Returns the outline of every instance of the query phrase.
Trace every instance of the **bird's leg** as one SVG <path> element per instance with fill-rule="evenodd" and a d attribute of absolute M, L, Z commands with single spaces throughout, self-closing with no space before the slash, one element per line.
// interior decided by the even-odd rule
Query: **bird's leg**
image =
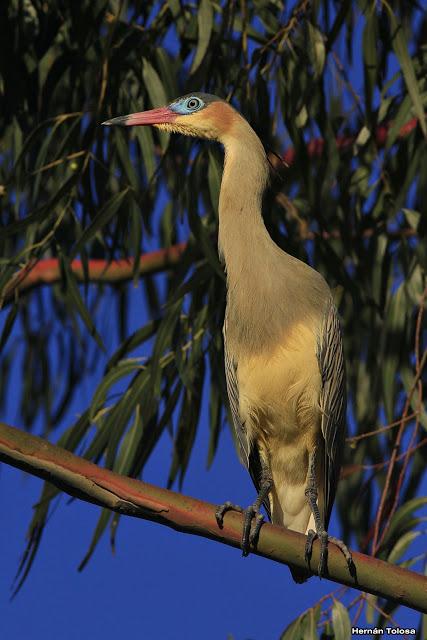
<path fill-rule="evenodd" d="M 230 502 L 226 502 L 218 507 L 216 511 L 216 519 L 219 527 L 222 528 L 223 524 L 223 518 L 225 513 L 230 510 L 234 510 L 244 514 L 244 519 L 241 545 L 244 557 L 249 554 L 250 546 L 256 544 L 263 521 L 264 517 L 260 511 L 261 506 L 267 497 L 273 484 L 271 472 L 268 466 L 262 462 L 262 469 L 259 492 L 257 498 L 254 503 L 245 509 Z M 255 520 L 253 526 L 252 525 L 252 520 Z"/>
<path fill-rule="evenodd" d="M 317 448 L 315 447 L 309 457 L 309 470 L 308 483 L 305 492 L 307 498 L 314 518 L 315 526 L 315 531 L 310 529 L 307 534 L 307 539 L 305 547 L 305 558 L 309 566 L 312 553 L 312 548 L 314 540 L 318 538 L 320 542 L 320 557 L 318 571 L 319 577 L 325 576 L 327 572 L 328 541 L 334 543 L 342 552 L 347 562 L 351 575 L 355 576 L 355 568 L 351 554 L 344 542 L 333 536 L 329 536 L 324 526 L 320 513 L 317 501 L 318 495 L 316 475 L 316 458 Z"/>

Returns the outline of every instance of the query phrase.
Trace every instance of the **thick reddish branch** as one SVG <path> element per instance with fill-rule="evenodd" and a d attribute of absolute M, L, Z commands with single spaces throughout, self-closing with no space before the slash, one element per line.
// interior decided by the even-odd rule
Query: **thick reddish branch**
<path fill-rule="evenodd" d="M 17 272 L 7 285 L 5 290 L 0 296 L 0 301 L 9 301 L 16 295 L 41 284 L 52 284 L 59 281 L 61 277 L 61 268 L 59 260 L 55 258 L 49 258 L 30 263 Z M 132 258 L 108 261 L 101 259 L 93 259 L 88 261 L 88 278 L 90 282 L 98 282 L 117 283 L 131 280 L 134 275 L 134 262 Z M 140 257 L 139 266 L 139 275 L 145 275 L 154 273 L 172 266 L 178 262 L 188 243 L 183 242 L 167 248 L 146 253 Z M 84 282 L 85 276 L 82 261 L 77 258 L 70 263 L 71 270 L 79 281 Z"/>
<path fill-rule="evenodd" d="M 60 263 L 57 259 L 51 258 L 32 262 L 17 272 L 0 294 L 0 309 L 3 302 L 9 302 L 16 295 L 41 284 L 52 284 L 59 281 L 61 277 Z M 116 283 L 131 280 L 134 273 L 134 264 L 132 258 L 110 261 L 93 259 L 88 261 L 89 282 L 99 282 Z M 140 258 L 139 273 L 145 275 L 170 267 L 177 263 L 186 247 L 186 243 L 181 243 L 170 247 L 147 253 Z M 322 155 L 326 142 L 320 137 L 307 142 L 307 152 L 310 157 L 317 157 Z M 375 140 L 378 147 L 382 147 L 386 144 L 388 132 L 392 123 L 387 123 L 378 127 L 375 133 Z M 356 142 L 357 136 L 340 136 L 336 138 L 337 149 L 344 150 Z M 400 138 L 406 137 L 416 127 L 418 122 L 417 118 L 413 118 L 400 129 L 399 134 Z M 71 264 L 71 268 L 78 280 L 83 281 L 84 277 L 83 267 L 81 261 L 76 259 Z M 283 161 L 290 166 L 295 160 L 296 154 L 295 149 L 291 147 L 283 154 Z M 404 236 L 414 234 L 413 229 L 408 229 L 394 234 Z M 339 237 L 338 233 L 323 232 L 322 237 Z M 315 235 L 308 230 L 305 240 L 312 239 Z M 367 237 L 374 232 L 368 229 L 365 233 Z M 276 164 L 274 156 L 271 161 Z"/>
<path fill-rule="evenodd" d="M 227 513 L 224 520 L 224 527 L 219 529 L 215 517 L 215 505 L 192 498 L 133 479 L 122 476 L 91 463 L 41 439 L 0 423 L 0 460 L 46 480 L 73 496 L 123 514 L 157 522 L 182 532 L 202 536 L 239 549 L 242 529 L 242 515 L 234 512 Z M 351 577 L 342 554 L 334 545 L 330 545 L 328 561 L 329 577 L 333 581 L 392 600 L 427 614 L 427 577 L 365 555 L 354 552 L 353 557 L 357 571 L 357 580 Z M 305 536 L 271 524 L 265 524 L 261 530 L 256 554 L 284 564 L 292 564 L 299 567 L 305 567 L 304 552 Z M 315 571 L 319 558 L 319 548 L 316 542 L 313 550 L 312 567 Z M 283 578 L 287 579 L 285 572 Z"/>
<path fill-rule="evenodd" d="M 307 153 L 309 157 L 317 157 L 322 155 L 325 144 L 324 138 L 316 138 L 309 141 L 307 145 Z M 378 127 L 375 132 L 375 141 L 378 147 L 384 147 L 387 141 L 387 135 L 392 123 L 387 123 Z M 344 150 L 350 147 L 356 142 L 357 136 L 339 136 L 335 139 L 338 150 Z M 405 124 L 399 131 L 398 137 L 403 138 L 409 135 L 416 127 L 418 123 L 418 118 L 413 118 Z M 295 160 L 296 153 L 294 148 L 290 147 L 283 155 L 283 160 L 288 164 L 292 164 Z"/>

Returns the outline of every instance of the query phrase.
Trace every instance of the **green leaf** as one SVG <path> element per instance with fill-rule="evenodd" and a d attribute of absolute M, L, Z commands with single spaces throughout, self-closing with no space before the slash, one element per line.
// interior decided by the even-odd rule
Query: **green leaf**
<path fill-rule="evenodd" d="M 424 429 L 427 430 L 427 412 L 425 404 L 426 403 L 420 402 L 419 395 L 418 385 L 414 385 L 415 376 L 413 371 L 406 366 L 402 366 L 400 372 L 404 388 L 407 394 L 412 393 L 410 404 L 412 410 L 416 413 L 418 413 L 418 418 Z"/>
<path fill-rule="evenodd" d="M 127 390 L 107 414 L 105 419 L 94 439 L 85 454 L 85 458 L 97 460 L 107 450 L 107 455 L 105 464 L 107 468 L 113 468 L 118 446 L 124 432 L 127 426 L 138 401 L 141 397 L 143 391 L 148 382 L 148 371 L 143 371 L 137 374 Z"/>
<path fill-rule="evenodd" d="M 387 559 L 388 562 L 396 564 L 401 557 L 416 538 L 422 535 L 422 531 L 417 530 L 415 531 L 409 531 L 407 532 L 399 538 L 393 547 Z"/>
<path fill-rule="evenodd" d="M 302 128 L 306 125 L 308 118 L 308 113 L 306 105 L 302 105 L 300 111 L 296 114 L 295 119 L 295 124 L 297 128 Z"/>
<path fill-rule="evenodd" d="M 124 190 L 114 195 L 101 209 L 95 216 L 89 225 L 84 231 L 74 246 L 71 255 L 73 257 L 98 233 L 116 214 L 128 196 L 129 192 L 129 187 L 126 187 Z"/>
<path fill-rule="evenodd" d="M 415 113 L 417 116 L 422 130 L 425 136 L 427 136 L 427 131 L 424 110 L 419 87 L 412 61 L 409 55 L 407 42 L 405 38 L 402 25 L 398 23 L 394 14 L 386 2 L 383 6 L 388 10 L 390 23 L 392 34 L 392 45 L 399 61 L 407 88 L 412 101 Z"/>
<path fill-rule="evenodd" d="M 394 411 L 396 395 L 396 376 L 400 358 L 400 347 L 401 343 L 400 339 L 406 323 L 406 297 L 403 282 L 399 287 L 394 295 L 390 299 L 386 311 L 386 319 L 384 327 L 384 338 L 383 361 L 382 377 L 383 387 L 383 398 L 387 421 L 392 422 L 394 418 Z"/>
<path fill-rule="evenodd" d="M 310 609 L 307 614 L 307 618 L 306 637 L 307 640 L 318 640 L 318 634 L 317 630 L 320 617 L 321 613 L 321 605 L 317 605 Z"/>
<path fill-rule="evenodd" d="M 321 610 L 320 605 L 317 605 L 301 615 L 289 625 L 282 633 L 279 640 L 318 640 L 317 626 L 320 616 Z"/>
<path fill-rule="evenodd" d="M 365 26 L 363 34 L 363 53 L 364 63 L 365 97 L 369 118 L 370 118 L 372 113 L 372 102 L 376 80 L 378 59 L 377 44 L 378 40 L 377 35 L 377 19 L 375 7 L 368 7 Z"/>
<path fill-rule="evenodd" d="M 371 135 L 371 133 L 368 127 L 364 126 L 363 126 L 359 132 L 356 139 L 355 144 L 358 146 L 362 146 L 366 144 L 366 143 L 369 139 Z"/>
<path fill-rule="evenodd" d="M 402 128 L 412 117 L 411 110 L 411 97 L 407 94 L 400 105 L 396 115 L 392 122 L 387 135 L 386 149 L 388 149 L 394 144 L 397 139 Z"/>
<path fill-rule="evenodd" d="M 117 472 L 118 474 L 127 476 L 130 472 L 134 463 L 136 455 L 138 455 L 138 446 L 143 434 L 143 424 L 140 413 L 139 405 L 136 405 L 134 421 L 132 425 L 125 435 L 120 448 L 120 452 L 114 464 L 113 470 Z"/>
<path fill-rule="evenodd" d="M 38 223 L 46 219 L 47 215 L 51 216 L 55 211 L 56 206 L 71 190 L 75 185 L 79 179 L 79 175 L 76 171 L 70 177 L 65 180 L 59 188 L 55 190 L 53 197 L 46 203 L 38 208 L 32 213 L 20 220 L 5 227 L 1 228 L 1 237 L 5 238 L 25 231 L 30 225 Z"/>
<path fill-rule="evenodd" d="M 348 611 L 346 607 L 340 602 L 334 599 L 332 610 L 332 624 L 335 636 L 335 640 L 349 640 L 351 637 L 351 623 Z"/>
<path fill-rule="evenodd" d="M 320 77 L 323 71 L 326 57 L 325 40 L 323 34 L 314 26 L 308 20 L 307 22 L 308 30 L 311 54 L 311 58 L 313 59 L 314 77 L 316 79 Z"/>
<path fill-rule="evenodd" d="M 393 102 L 393 97 L 389 96 L 390 97 L 381 97 L 381 102 L 378 111 L 377 119 L 377 123 L 379 124 L 388 116 L 390 107 Z"/>
<path fill-rule="evenodd" d="M 159 320 L 155 320 L 147 323 L 146 325 L 129 336 L 120 346 L 110 359 L 106 367 L 106 371 L 113 369 L 117 364 L 121 360 L 128 354 L 135 350 L 139 346 L 151 338 L 156 332 L 159 326 Z"/>
<path fill-rule="evenodd" d="M 35 162 L 34 170 L 40 169 L 47 161 L 46 157 L 50 146 L 51 146 L 58 129 L 63 123 L 59 118 L 53 125 L 52 127 L 47 130 L 38 152 L 37 158 Z M 40 186 L 43 181 L 44 175 L 42 172 L 38 172 L 36 175 L 32 193 L 33 202 L 37 202 L 39 194 L 39 190 Z"/>
<path fill-rule="evenodd" d="M 14 325 L 18 312 L 18 305 L 14 303 L 8 314 L 1 334 L 0 343 L 0 352 L 2 351 L 10 335 Z"/>
<path fill-rule="evenodd" d="M 207 52 L 211 35 L 213 24 L 213 8 L 210 0 L 200 0 L 199 9 L 197 14 L 198 32 L 198 41 L 195 56 L 190 71 L 190 75 L 194 74 L 202 62 Z"/>
<path fill-rule="evenodd" d="M 421 213 L 418 211 L 412 210 L 414 209 L 403 208 L 403 211 L 405 215 L 407 221 L 410 226 L 415 230 L 417 230 L 419 223 L 421 219 Z"/>
<path fill-rule="evenodd" d="M 129 387 L 128 391 L 116 405 L 106 418 L 104 428 L 108 436 L 108 447 L 106 461 L 107 468 L 113 468 L 116 456 L 117 449 L 122 436 L 139 401 L 141 402 L 141 417 L 145 424 L 151 416 L 143 410 L 142 402 L 146 393 L 146 388 L 150 381 L 150 372 L 147 368 L 136 375 Z"/>
<path fill-rule="evenodd" d="M 147 59 L 143 58 L 143 77 L 145 85 L 153 107 L 165 106 L 168 102 L 165 90 L 157 72 Z M 158 131 L 159 138 L 163 153 L 167 149 L 170 137 L 169 133 L 162 131 Z"/>
<path fill-rule="evenodd" d="M 94 533 L 88 550 L 78 567 L 78 571 L 82 571 L 86 565 L 93 554 L 100 539 L 108 525 L 109 522 L 113 515 L 113 512 L 107 509 L 103 509 L 100 516 Z"/>
<path fill-rule="evenodd" d="M 303 622 L 303 616 L 299 616 L 297 619 L 290 623 L 287 627 L 282 633 L 279 640 L 305 640 L 301 634 L 301 629 Z"/>
<path fill-rule="evenodd" d="M 181 11 L 180 1 L 178 0 L 167 0 L 167 2 L 170 8 L 172 14 L 174 18 L 178 17 Z"/>
<path fill-rule="evenodd" d="M 384 547 L 392 540 L 406 532 L 410 528 L 412 527 L 410 520 L 415 511 L 416 511 L 427 504 L 427 497 L 421 497 L 417 498 L 413 498 L 397 509 L 391 521 L 384 540 Z"/>
<path fill-rule="evenodd" d="M 102 351 L 106 351 L 105 347 L 88 310 L 80 294 L 77 282 L 67 259 L 62 258 L 61 264 L 62 266 L 65 278 L 65 290 L 67 306 L 70 312 L 77 311 L 87 328 L 90 334 L 101 349 Z"/>
<path fill-rule="evenodd" d="M 112 369 L 108 370 L 98 387 L 93 397 L 89 417 L 92 422 L 97 414 L 105 402 L 108 391 L 111 387 L 124 377 L 131 375 L 137 371 L 145 368 L 140 358 L 135 358 L 121 361 Z"/>
<path fill-rule="evenodd" d="M 147 126 L 140 127 L 134 127 L 133 132 L 137 140 L 142 156 L 143 163 L 146 175 L 147 183 L 151 181 L 156 171 L 155 148 L 154 144 L 152 128 Z M 133 111 L 138 111 L 136 104 L 133 104 Z"/>
<path fill-rule="evenodd" d="M 131 252 L 134 260 L 132 273 L 133 279 L 133 284 L 136 289 L 140 273 L 140 268 L 141 262 L 140 262 L 142 251 L 141 249 L 142 245 L 142 219 L 141 212 L 135 198 L 132 198 L 129 206 L 130 224 L 130 232 Z"/>
<path fill-rule="evenodd" d="M 114 127 L 112 132 L 115 144 L 120 160 L 123 169 L 130 186 L 136 191 L 138 191 L 140 184 L 132 162 L 128 144 L 124 134 L 120 127 Z"/>
<path fill-rule="evenodd" d="M 163 82 L 163 86 L 168 100 L 172 100 L 178 96 L 178 92 L 177 75 L 174 69 L 174 62 L 166 51 L 159 46 L 156 50 L 156 55 L 157 65 Z"/>

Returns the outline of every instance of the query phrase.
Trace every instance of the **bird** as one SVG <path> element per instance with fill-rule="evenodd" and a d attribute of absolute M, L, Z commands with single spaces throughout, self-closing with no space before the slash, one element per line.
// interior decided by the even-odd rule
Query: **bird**
<path fill-rule="evenodd" d="M 343 542 L 327 533 L 340 472 L 346 432 L 346 385 L 342 335 L 338 313 L 329 287 L 322 275 L 310 266 L 281 249 L 270 236 L 264 223 L 262 212 L 263 197 L 269 183 L 269 163 L 261 140 L 245 118 L 228 102 L 214 95 L 196 92 L 179 97 L 166 106 L 114 118 L 101 123 L 107 126 L 153 126 L 161 130 L 220 142 L 224 149 L 224 164 L 218 207 L 218 252 L 226 273 L 227 294 L 223 329 L 225 372 L 229 402 L 240 458 L 248 470 L 257 491 L 256 501 L 245 509 L 229 501 L 218 507 L 215 518 L 221 528 L 226 511 L 237 510 L 244 514 L 241 546 L 245 556 L 256 545 L 264 517 L 261 511 L 262 504 L 271 522 L 306 535 L 305 556 L 307 568 L 289 566 L 295 582 L 303 582 L 312 574 L 310 564 L 313 542 L 317 537 L 320 542 L 319 576 L 327 575 L 328 541 L 336 544 L 344 554 L 351 573 L 354 569 L 351 553 Z"/>

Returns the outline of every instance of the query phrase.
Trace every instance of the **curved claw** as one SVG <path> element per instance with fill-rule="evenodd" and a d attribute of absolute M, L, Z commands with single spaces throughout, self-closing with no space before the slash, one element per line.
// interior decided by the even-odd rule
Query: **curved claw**
<path fill-rule="evenodd" d="M 304 553 L 306 564 L 310 565 L 311 558 L 312 554 L 313 543 L 317 536 L 316 532 L 314 530 L 310 529 L 309 529 L 307 533 L 307 537 L 305 545 L 305 555 Z"/>
<path fill-rule="evenodd" d="M 251 545 L 255 547 L 258 540 L 260 530 L 264 521 L 264 517 L 256 503 L 250 506 L 245 509 L 228 501 L 218 507 L 215 513 L 216 519 L 219 527 L 223 528 L 223 519 L 226 512 L 232 510 L 243 513 L 244 517 L 241 545 L 243 557 L 249 555 Z"/>
<path fill-rule="evenodd" d="M 256 546 L 261 528 L 264 522 L 264 515 L 261 513 L 257 513 L 255 516 L 255 522 L 253 527 L 252 528 L 249 538 L 249 542 L 252 546 Z"/>
<path fill-rule="evenodd" d="M 215 514 L 216 520 L 219 528 L 223 529 L 223 519 L 226 512 L 232 510 L 242 513 L 243 512 L 243 508 L 230 502 L 231 501 L 227 501 L 217 507 Z"/>
<path fill-rule="evenodd" d="M 351 552 L 348 548 L 344 542 L 337 538 L 332 536 L 328 536 L 328 540 L 340 549 L 346 560 L 349 571 L 352 577 L 355 578 L 357 577 L 356 567 L 353 560 Z"/>
<path fill-rule="evenodd" d="M 272 478 L 270 470 L 266 464 L 262 462 L 262 474 L 258 496 L 254 503 L 245 509 L 228 501 L 216 509 L 216 519 L 219 527 L 222 528 L 224 514 L 231 509 L 244 514 L 244 520 L 241 545 L 243 556 L 248 556 L 251 545 L 256 547 L 261 527 L 264 521 L 264 517 L 260 512 L 260 507 L 267 498 L 272 486 Z M 255 520 L 253 526 L 252 525 L 252 520 Z"/>
<path fill-rule="evenodd" d="M 342 552 L 346 560 L 351 576 L 356 577 L 356 570 L 351 553 L 345 543 L 337 538 L 328 535 L 327 531 L 324 530 L 317 532 L 311 529 L 307 532 L 307 538 L 305 546 L 305 559 L 309 567 L 312 553 L 313 541 L 318 538 L 320 542 L 320 555 L 318 569 L 318 573 L 319 577 L 323 577 L 327 575 L 327 568 L 328 546 L 329 542 L 336 545 Z"/>
<path fill-rule="evenodd" d="M 243 512 L 244 514 L 244 522 L 241 546 L 243 556 L 249 555 L 250 547 L 256 545 L 261 527 L 264 521 L 264 516 L 260 513 L 259 508 L 256 504 L 248 506 Z"/>

